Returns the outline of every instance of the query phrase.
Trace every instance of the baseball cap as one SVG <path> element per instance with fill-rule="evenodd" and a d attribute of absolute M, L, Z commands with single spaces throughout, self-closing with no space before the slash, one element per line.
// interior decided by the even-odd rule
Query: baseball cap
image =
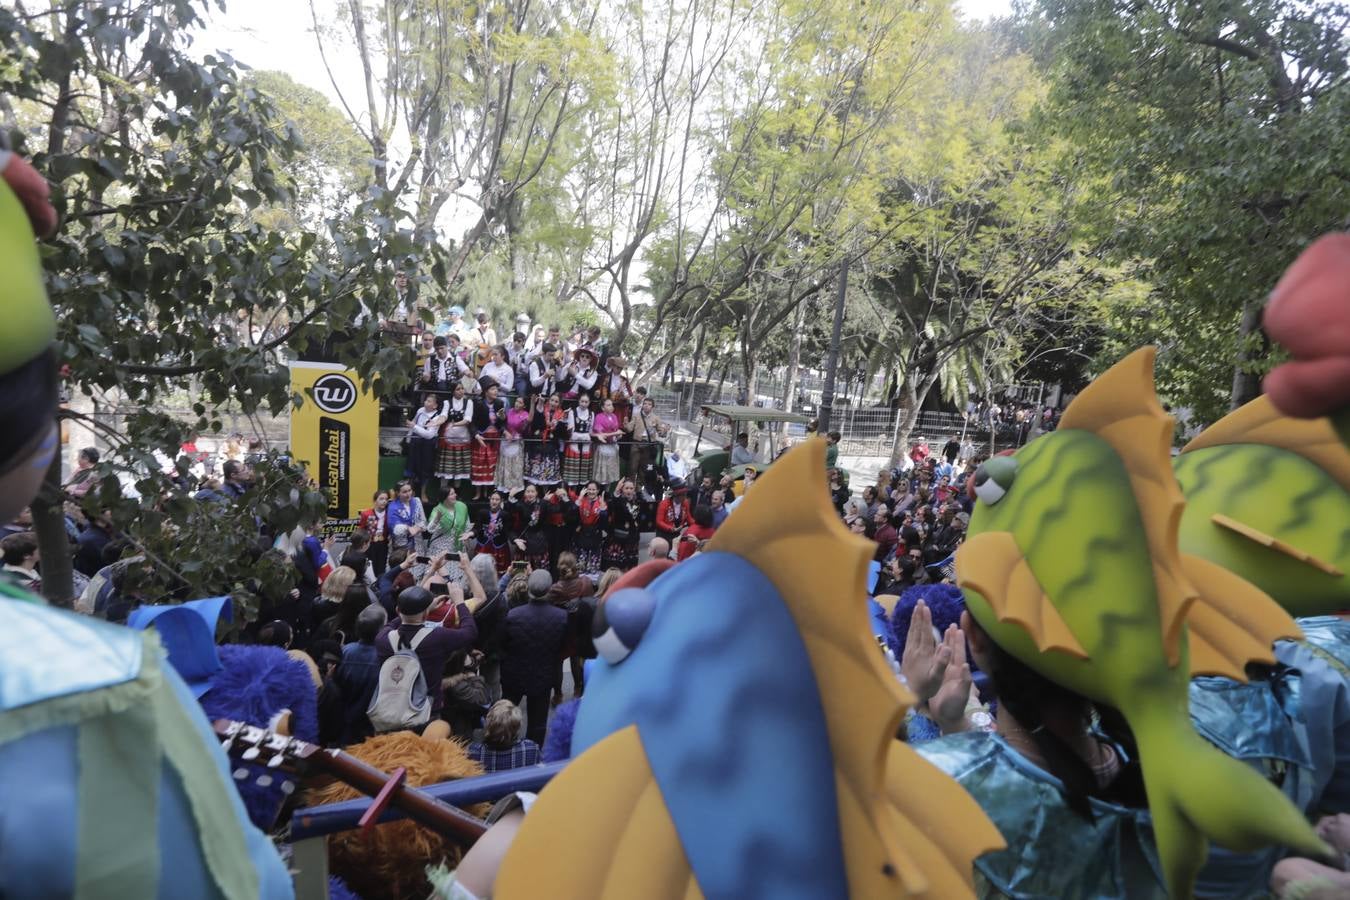
<path fill-rule="evenodd" d="M 433 597 L 429 591 L 419 586 L 413 586 L 403 590 L 398 596 L 397 603 L 397 609 L 402 614 L 417 615 L 426 611 L 432 603 Z"/>

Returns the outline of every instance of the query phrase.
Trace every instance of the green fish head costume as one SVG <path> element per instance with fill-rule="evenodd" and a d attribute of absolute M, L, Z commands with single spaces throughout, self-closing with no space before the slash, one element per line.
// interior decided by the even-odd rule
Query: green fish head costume
<path fill-rule="evenodd" d="M 1012 456 L 991 458 L 976 475 L 977 504 L 969 525 L 969 538 L 957 554 L 956 573 L 972 616 L 996 644 L 1049 679 L 1122 712 L 1136 738 L 1166 885 L 1173 897 L 1190 897 L 1210 839 L 1237 852 L 1277 843 L 1317 856 L 1328 852 L 1298 810 L 1253 769 L 1222 754 L 1195 734 L 1188 715 L 1187 686 L 1193 671 L 1218 671 L 1241 679 L 1246 661 L 1272 661 L 1271 644 L 1278 637 L 1298 634 L 1297 626 L 1262 592 L 1207 561 L 1179 554 L 1176 535 L 1184 504 L 1169 464 L 1172 421 L 1160 408 L 1153 389 L 1153 348 L 1145 348 L 1124 359 L 1084 391 L 1064 413 L 1059 429 L 1032 442 Z M 1191 661 L 1194 650 L 1205 660 L 1198 669 Z"/>

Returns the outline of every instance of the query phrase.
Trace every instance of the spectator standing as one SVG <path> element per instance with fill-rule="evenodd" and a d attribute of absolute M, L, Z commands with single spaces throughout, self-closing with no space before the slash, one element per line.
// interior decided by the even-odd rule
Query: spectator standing
<path fill-rule="evenodd" d="M 454 654 L 469 650 L 476 638 L 477 632 L 472 613 L 482 602 L 481 598 L 453 605 L 453 614 L 447 614 L 443 625 L 428 620 L 429 615 L 450 604 L 447 598 L 437 600 L 425 587 L 413 586 L 398 594 L 397 607 L 399 615 L 381 631 L 376 641 L 377 654 L 381 665 L 398 649 L 413 647 L 413 640 L 418 638 L 414 651 L 418 658 L 431 700 L 431 721 L 437 719 L 443 705 L 443 694 L 440 687 L 447 663 Z"/>
<path fill-rule="evenodd" d="M 528 721 L 527 737 L 537 744 L 541 743 L 546 732 L 550 693 L 553 687 L 567 632 L 568 620 L 567 613 L 551 604 L 548 595 L 553 583 L 548 571 L 539 570 L 531 573 L 528 580 L 529 602 L 508 612 L 503 635 L 502 685 L 504 698 L 517 705 L 524 699 Z"/>
<path fill-rule="evenodd" d="M 73 565 L 76 570 L 88 577 L 93 577 L 103 565 L 103 551 L 112 539 L 110 522 L 102 515 L 90 516 L 87 526 L 77 537 Z"/>
<path fill-rule="evenodd" d="M 356 583 L 371 586 L 375 585 L 376 577 L 369 560 L 369 549 L 371 545 L 371 537 L 366 531 L 358 529 L 351 533 L 349 545 L 340 558 L 339 565 L 351 568 L 356 574 Z"/>
<path fill-rule="evenodd" d="M 520 709 L 508 700 L 498 700 L 489 710 L 485 718 L 483 740 L 469 743 L 468 755 L 482 765 L 485 774 L 539 764 L 539 745 L 534 741 L 521 736 L 523 718 Z"/>
<path fill-rule="evenodd" d="M 390 498 L 389 492 L 385 490 L 378 490 L 374 493 L 372 507 L 359 513 L 358 528 L 369 535 L 371 543 L 367 554 L 373 574 L 377 578 L 383 574 L 388 564 L 389 548 L 389 540 L 387 510 Z"/>
<path fill-rule="evenodd" d="M 960 455 L 961 445 L 960 439 L 957 435 L 953 434 L 945 444 L 942 449 L 941 454 L 949 465 L 955 465 Z"/>
<path fill-rule="evenodd" d="M 726 519 L 729 514 L 725 501 L 725 491 L 719 488 L 712 491 L 710 497 L 710 511 L 712 519 L 712 524 L 714 529 L 719 528 Z"/>
<path fill-rule="evenodd" d="M 251 472 L 246 464 L 233 460 L 227 460 L 222 467 L 224 481 L 222 485 L 223 492 L 236 499 L 245 493 L 251 482 Z"/>
<path fill-rule="evenodd" d="M 583 681 L 583 663 L 579 648 L 583 629 L 587 635 L 593 620 L 594 604 L 593 596 L 595 592 L 595 583 L 581 573 L 575 554 L 567 551 L 560 554 L 557 565 L 559 580 L 550 587 L 549 600 L 568 614 L 568 632 L 559 661 L 569 660 L 574 684 L 574 696 L 581 696 Z M 555 668 L 554 703 L 561 700 L 563 687 L 560 668 Z"/>
<path fill-rule="evenodd" d="M 356 743 L 374 734 L 366 713 L 377 684 L 380 664 L 376 641 L 379 634 L 387 623 L 387 615 L 382 606 L 372 604 L 361 610 L 356 619 L 355 631 L 357 640 L 343 646 L 341 659 L 334 677 L 343 699 L 343 726 L 341 742 L 344 746 Z"/>
<path fill-rule="evenodd" d="M 840 432 L 836 431 L 830 431 L 826 436 L 827 445 L 825 455 L 826 470 L 836 468 L 841 436 Z"/>

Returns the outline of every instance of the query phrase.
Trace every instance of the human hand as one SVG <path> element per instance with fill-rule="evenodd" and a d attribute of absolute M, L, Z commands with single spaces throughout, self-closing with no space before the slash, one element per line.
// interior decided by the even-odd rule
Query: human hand
<path fill-rule="evenodd" d="M 945 639 L 940 644 L 933 632 L 931 613 L 924 602 L 919 600 L 913 611 L 901 662 L 901 673 L 920 705 L 924 704 L 937 693 L 942 684 L 947 667 L 951 660 L 951 650 Z"/>
<path fill-rule="evenodd" d="M 965 711 L 969 703 L 973 680 L 966 658 L 964 633 L 954 624 L 949 626 L 943 637 L 944 648 L 949 650 L 951 655 L 950 662 L 945 669 L 941 685 L 929 702 L 929 713 L 944 734 L 965 730 Z"/>
<path fill-rule="evenodd" d="M 486 442 L 481 435 L 476 435 L 475 439 L 479 446 L 486 447 L 487 443 Z"/>
<path fill-rule="evenodd" d="M 526 549 L 526 545 L 524 539 L 515 539 L 513 543 L 520 551 L 524 552 Z"/>

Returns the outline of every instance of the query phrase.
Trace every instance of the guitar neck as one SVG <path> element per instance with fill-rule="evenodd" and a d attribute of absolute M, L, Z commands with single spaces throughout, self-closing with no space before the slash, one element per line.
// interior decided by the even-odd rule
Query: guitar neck
<path fill-rule="evenodd" d="M 441 834 L 470 845 L 485 833 L 487 826 L 483 821 L 409 786 L 401 785 L 392 795 L 391 802 L 415 821 Z M 389 775 L 349 754 L 339 750 L 320 750 L 311 761 L 333 776 L 372 797 L 378 794 L 389 780 Z"/>

